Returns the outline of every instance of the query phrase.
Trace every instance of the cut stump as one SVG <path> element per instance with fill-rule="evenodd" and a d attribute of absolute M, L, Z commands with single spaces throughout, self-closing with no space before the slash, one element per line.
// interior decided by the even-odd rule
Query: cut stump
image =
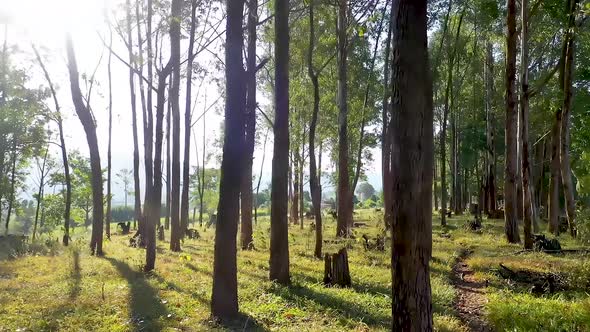
<path fill-rule="evenodd" d="M 342 248 L 337 253 L 329 255 L 331 254 L 326 253 L 324 259 L 325 266 L 324 277 L 323 281 L 325 286 L 330 286 L 351 287 L 351 280 L 349 268 L 347 252 L 346 248 Z"/>

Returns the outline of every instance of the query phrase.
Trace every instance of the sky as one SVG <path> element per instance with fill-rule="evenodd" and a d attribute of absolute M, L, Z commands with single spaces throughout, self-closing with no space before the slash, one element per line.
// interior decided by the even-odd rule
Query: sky
<path fill-rule="evenodd" d="M 66 142 L 68 150 L 77 149 L 87 156 L 88 150 L 84 131 L 76 116 L 71 99 L 64 47 L 66 32 L 72 35 L 80 74 L 90 77 L 97 67 L 96 80 L 91 98 L 91 105 L 97 124 L 102 166 L 106 166 L 108 127 L 108 97 L 107 62 L 109 54 L 101 39 L 110 40 L 105 19 L 106 12 L 112 21 L 124 15 L 120 7 L 121 0 L 0 0 L 0 24 L 4 25 L 9 44 L 16 44 L 19 50 L 12 61 L 26 68 L 31 78 L 31 86 L 46 86 L 41 70 L 33 60 L 31 42 L 39 48 L 58 91 L 58 97 L 65 120 Z M 124 195 L 122 186 L 113 175 L 122 168 L 132 169 L 133 143 L 128 68 L 113 56 L 112 61 L 113 125 L 112 133 L 113 205 L 122 204 Z M 202 119 L 196 124 L 194 130 L 195 138 L 200 151 L 205 135 L 207 150 L 214 150 L 214 141 L 219 137 L 223 110 L 223 100 L 217 85 L 212 78 L 207 78 L 201 83 L 197 80 L 193 86 L 194 117 L 198 117 L 206 108 L 211 108 L 204 117 L 208 128 L 204 136 Z M 375 161 L 366 167 L 369 181 L 376 189 L 380 190 L 380 151 L 373 151 Z M 267 143 L 261 188 L 265 188 L 270 179 L 272 155 L 272 132 Z M 113 32 L 113 50 L 124 59 L 128 59 L 126 48 L 118 35 Z M 204 52 L 194 61 L 210 69 L 217 60 L 211 53 Z M 137 96 L 140 156 L 143 149 L 141 107 L 139 92 Z M 262 141 L 255 151 L 253 170 L 258 173 L 262 159 Z M 195 140 L 191 140 L 191 166 L 196 164 Z M 268 99 L 259 91 L 259 102 L 263 108 L 269 106 Z M 184 113 L 185 96 L 183 88 L 180 94 L 181 113 Z M 218 167 L 216 158 L 212 158 L 207 166 Z M 83 94 L 88 88 L 81 79 Z M 53 103 L 49 99 L 46 104 L 53 109 Z M 221 39 L 216 45 L 221 53 Z M 215 77 L 221 77 L 222 73 L 216 72 Z M 58 154 L 56 149 L 53 153 L 57 159 Z M 326 183 L 324 190 L 330 191 Z"/>

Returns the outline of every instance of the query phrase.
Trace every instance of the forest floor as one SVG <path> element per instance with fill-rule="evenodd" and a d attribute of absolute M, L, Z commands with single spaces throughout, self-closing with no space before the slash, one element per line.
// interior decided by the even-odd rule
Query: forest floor
<path fill-rule="evenodd" d="M 0 246 L 0 331 L 201 331 L 205 330 L 312 331 L 384 331 L 391 330 L 390 251 L 366 251 L 360 240 L 351 240 L 347 243 L 335 241 L 335 221 L 330 217 L 326 217 L 324 252 L 335 252 L 346 244 L 350 245 L 349 256 L 352 288 L 326 288 L 322 283 L 324 262 L 313 257 L 314 235 L 306 219 L 304 229 L 291 224 L 289 232 L 291 287 L 283 287 L 268 281 L 269 217 L 261 217 L 255 228 L 255 251 L 238 251 L 238 276 L 241 319 L 223 326 L 210 319 L 209 303 L 211 294 L 214 229 L 200 230 L 201 238 L 197 240 L 184 240 L 182 253 L 169 252 L 167 242 L 158 243 L 156 271 L 146 275 L 141 272 L 145 254 L 143 250 L 128 247 L 128 235 L 114 235 L 105 244 L 105 258 L 90 257 L 87 245 L 88 233 L 79 234 L 73 245 L 66 249 L 54 243 L 56 235 L 28 246 L 26 254 L 12 257 L 8 248 Z M 507 244 L 503 236 L 503 220 L 484 220 L 482 231 L 472 232 L 463 227 L 468 217 L 452 218 L 444 229 L 439 226 L 439 217 L 433 217 L 433 256 L 431 262 L 431 280 L 435 330 L 440 331 L 478 331 L 483 327 L 498 331 L 590 331 L 590 262 L 587 255 L 573 254 L 550 255 L 543 253 L 521 252 L 521 246 Z M 541 275 L 550 273 L 560 280 L 560 286 L 551 294 L 531 295 L 531 285 L 502 278 L 499 263 L 514 271 L 524 270 Z M 374 237 L 383 230 L 380 213 L 372 210 L 360 210 L 355 219 L 366 223 L 367 227 L 355 228 L 357 239 L 364 234 Z M 563 234 L 559 239 L 564 248 L 576 248 L 581 246 Z"/>

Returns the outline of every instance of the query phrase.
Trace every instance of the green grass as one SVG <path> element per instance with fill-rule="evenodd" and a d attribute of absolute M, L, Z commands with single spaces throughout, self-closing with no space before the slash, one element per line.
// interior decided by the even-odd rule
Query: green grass
<path fill-rule="evenodd" d="M 147 275 L 141 272 L 145 251 L 127 247 L 128 236 L 115 235 L 104 244 L 105 258 L 88 256 L 87 234 L 79 233 L 69 249 L 50 244 L 51 250 L 29 250 L 27 254 L 14 258 L 0 257 L 0 331 L 30 330 L 35 331 L 170 331 L 178 329 L 188 331 L 220 330 L 325 331 L 390 331 L 391 312 L 390 271 L 390 252 L 366 252 L 359 241 L 350 240 L 353 247 L 349 252 L 350 268 L 354 286 L 348 289 L 327 288 L 322 285 L 323 261 L 313 258 L 314 236 L 306 219 L 304 229 L 291 224 L 289 239 L 292 287 L 283 287 L 268 281 L 269 217 L 261 217 L 254 231 L 255 251 L 238 251 L 238 275 L 241 318 L 222 326 L 210 320 L 209 302 L 211 294 L 214 229 L 199 229 L 201 240 L 185 240 L 182 253 L 170 253 L 167 242 L 159 243 L 155 272 Z M 490 279 L 486 316 L 498 330 L 532 331 L 539 330 L 590 330 L 590 303 L 582 285 L 589 280 L 590 268 L 584 257 L 531 254 L 513 255 L 520 247 L 504 243 L 501 221 L 483 221 L 486 225 L 481 235 L 466 231 L 462 228 L 465 218 L 452 219 L 446 231 L 440 228 L 435 216 L 433 234 L 433 258 L 431 262 L 431 278 L 435 328 L 439 331 L 466 331 L 465 327 L 456 317 L 453 307 L 455 291 L 450 282 L 451 269 L 460 249 L 470 247 L 476 251 L 467 261 L 475 268 L 478 277 Z M 558 270 L 568 275 L 579 288 L 552 296 L 536 297 L 529 295 L 527 289 L 510 288 L 494 272 L 500 261 L 514 268 L 528 268 L 543 271 Z M 367 222 L 369 227 L 355 229 L 358 237 L 364 233 L 374 236 L 383 230 L 378 214 L 371 210 L 361 210 L 355 220 Z M 335 222 L 328 216 L 324 232 L 326 240 L 334 240 Z M 324 245 L 324 252 L 335 252 L 345 244 L 331 243 Z M 32 247 L 46 248 L 44 238 Z M 450 234 L 450 238 L 440 236 L 444 232 Z M 575 245 L 570 240 L 565 246 Z"/>

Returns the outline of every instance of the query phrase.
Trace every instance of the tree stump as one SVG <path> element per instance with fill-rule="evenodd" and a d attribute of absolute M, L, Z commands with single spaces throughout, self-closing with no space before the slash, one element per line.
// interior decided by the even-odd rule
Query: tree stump
<path fill-rule="evenodd" d="M 160 241 L 164 241 L 165 239 L 164 230 L 164 226 L 162 225 L 161 224 L 158 228 L 158 240 Z"/>
<path fill-rule="evenodd" d="M 337 251 L 339 252 L 331 255 L 326 253 L 324 258 L 325 266 L 324 277 L 323 281 L 326 286 L 333 286 L 337 285 L 341 287 L 351 287 L 351 279 L 349 269 L 348 259 L 346 247 Z"/>

